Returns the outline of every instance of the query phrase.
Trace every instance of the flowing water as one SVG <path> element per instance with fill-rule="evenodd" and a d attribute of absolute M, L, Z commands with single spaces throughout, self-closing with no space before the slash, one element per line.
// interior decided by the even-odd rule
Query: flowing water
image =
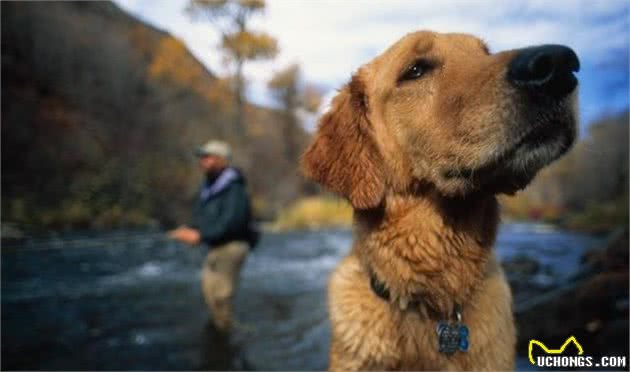
<path fill-rule="evenodd" d="M 229 338 L 212 329 L 199 289 L 200 266 L 205 252 L 168 241 L 156 234 L 130 233 L 121 238 L 120 233 L 101 233 L 79 234 L 28 242 L 16 247 L 2 249 L 2 369 L 111 370 L 185 370 L 208 369 L 319 370 L 326 369 L 330 332 L 326 311 L 325 287 L 329 273 L 349 248 L 352 234 L 344 229 L 312 232 L 266 233 L 257 248 L 248 258 L 242 272 L 240 286 L 235 300 L 237 327 Z M 556 230 L 548 225 L 521 224 L 504 224 L 500 231 L 497 244 L 499 258 L 506 260 L 525 255 L 536 259 L 543 269 L 531 279 L 548 288 L 560 284 L 579 268 L 579 256 L 597 241 L 593 237 Z"/>

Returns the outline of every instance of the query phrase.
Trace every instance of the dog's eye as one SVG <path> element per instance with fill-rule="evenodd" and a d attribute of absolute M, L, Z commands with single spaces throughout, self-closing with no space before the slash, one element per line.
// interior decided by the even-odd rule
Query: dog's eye
<path fill-rule="evenodd" d="M 414 80 L 419 78 L 426 74 L 433 66 L 431 62 L 426 60 L 422 60 L 418 60 L 412 65 L 403 73 L 399 79 L 399 83 L 400 82 L 408 80 Z"/>

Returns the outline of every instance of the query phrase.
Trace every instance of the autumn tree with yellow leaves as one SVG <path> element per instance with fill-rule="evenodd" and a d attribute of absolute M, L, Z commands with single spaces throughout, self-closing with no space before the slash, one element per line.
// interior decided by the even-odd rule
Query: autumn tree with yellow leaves
<path fill-rule="evenodd" d="M 220 48 L 225 52 L 227 61 L 233 65 L 234 71 L 234 82 L 235 114 L 233 132 L 237 138 L 244 133 L 244 104 L 245 82 L 243 74 L 243 67 L 246 62 L 274 58 L 278 52 L 277 40 L 266 33 L 252 30 L 249 25 L 250 18 L 263 12 L 265 7 L 265 0 L 191 0 L 185 10 L 188 15 L 194 20 L 209 21 L 221 34 Z"/>

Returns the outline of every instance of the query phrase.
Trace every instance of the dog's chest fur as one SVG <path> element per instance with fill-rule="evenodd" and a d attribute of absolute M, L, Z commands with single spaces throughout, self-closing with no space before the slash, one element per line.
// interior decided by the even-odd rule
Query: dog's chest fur
<path fill-rule="evenodd" d="M 351 255 L 345 259 L 332 276 L 329 287 L 329 302 L 333 334 L 333 344 L 331 350 L 331 369 L 454 369 L 512 368 L 515 333 L 512 319 L 510 290 L 491 250 L 498 222 L 496 201 L 493 197 L 468 203 L 460 200 L 452 204 L 427 198 L 419 199 L 389 198 L 381 212 L 356 213 L 357 228 L 355 244 Z M 457 352 L 451 356 L 439 353 L 436 328 L 438 320 L 450 318 L 456 304 L 462 306 L 463 321 L 470 329 L 470 348 L 468 352 Z M 370 287 L 370 272 L 387 286 L 390 293 L 390 302 L 376 295 Z M 505 356 L 487 356 L 487 352 L 494 349 Z M 335 354 L 340 354 L 339 360 L 354 365 L 338 365 Z"/>
<path fill-rule="evenodd" d="M 371 270 L 373 275 L 386 285 L 394 302 L 398 302 L 403 311 L 409 302 L 420 301 L 430 310 L 444 316 L 452 314 L 455 304 L 461 305 L 468 301 L 472 292 L 484 275 L 487 261 L 492 252 L 498 221 L 497 203 L 494 197 L 466 200 L 449 200 L 436 196 L 428 195 L 422 198 L 394 196 L 387 198 L 387 203 L 380 211 L 356 212 L 357 231 L 354 252 L 365 268 Z"/>

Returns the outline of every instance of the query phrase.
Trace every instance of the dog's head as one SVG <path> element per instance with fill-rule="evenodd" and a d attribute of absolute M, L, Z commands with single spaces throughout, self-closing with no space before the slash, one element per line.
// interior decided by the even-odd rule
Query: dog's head
<path fill-rule="evenodd" d="M 321 119 L 313 142 L 303 156 L 302 163 L 306 175 L 347 198 L 357 210 L 378 206 L 387 191 L 403 192 L 415 184 L 429 184 L 446 196 L 464 196 L 474 192 L 511 193 L 526 186 L 540 169 L 567 151 L 575 137 L 576 78 L 573 73 L 579 69 L 578 58 L 572 50 L 564 46 L 546 45 L 491 54 L 483 42 L 469 35 L 416 32 L 406 36 L 358 71 L 332 102 L 331 108 Z"/>

